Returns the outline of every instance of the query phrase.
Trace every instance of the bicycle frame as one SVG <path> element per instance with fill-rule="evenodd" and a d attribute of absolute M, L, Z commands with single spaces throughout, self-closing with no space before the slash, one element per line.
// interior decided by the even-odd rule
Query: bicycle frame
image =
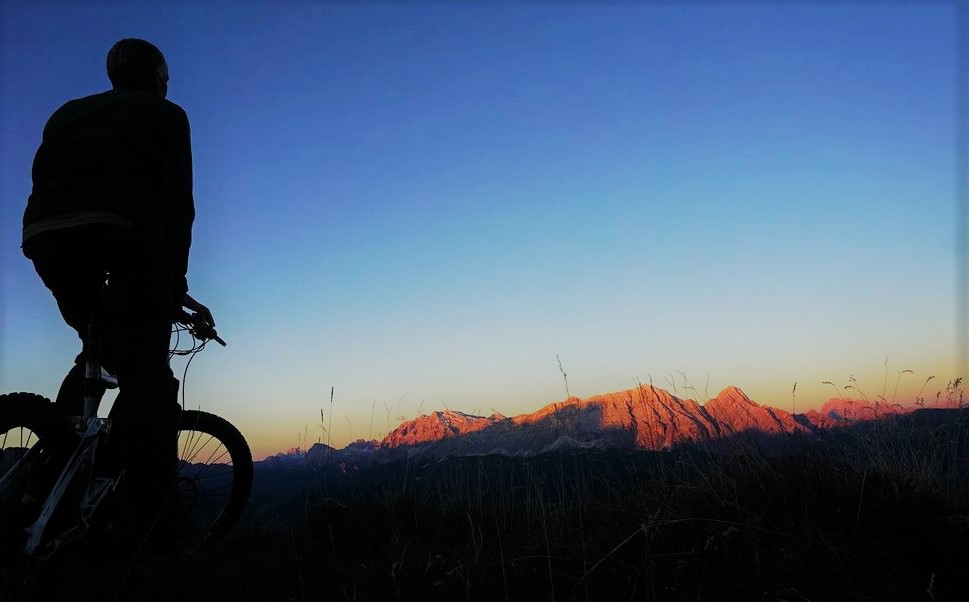
<path fill-rule="evenodd" d="M 25 552 L 28 556 L 49 557 L 64 545 L 84 535 L 91 526 L 91 518 L 108 493 L 116 488 L 121 479 L 103 478 L 91 478 L 97 449 L 103 440 L 111 433 L 111 421 L 107 418 L 97 418 L 97 411 L 101 401 L 100 322 L 95 314 L 87 328 L 87 336 L 83 344 L 85 363 L 84 402 L 83 416 L 74 417 L 76 430 L 80 440 L 72 455 L 47 498 L 36 521 L 29 527 Z M 81 522 L 54 539 L 44 555 L 39 550 L 46 530 L 54 513 L 64 499 L 71 484 L 79 479 L 89 484 L 81 494 L 80 511 Z M 108 283 L 107 274 L 101 292 L 102 300 Z"/>
<path fill-rule="evenodd" d="M 83 412 L 81 416 L 72 416 L 77 442 L 68 460 L 44 499 L 38 516 L 25 530 L 27 537 L 24 552 L 27 558 L 46 560 L 67 544 L 83 537 L 91 529 L 96 512 L 111 492 L 118 488 L 124 479 L 124 469 L 105 477 L 95 475 L 95 462 L 98 450 L 111 434 L 112 426 L 110 418 L 99 418 L 97 414 L 105 388 L 113 388 L 118 385 L 101 367 L 101 321 L 99 313 L 104 302 L 96 304 L 83 341 L 84 373 Z M 171 354 L 187 355 L 196 353 L 203 348 L 207 340 L 214 340 L 225 346 L 212 325 L 197 314 L 182 313 L 175 320 L 186 327 L 175 331 L 188 331 L 196 342 L 191 350 L 172 350 Z M 64 530 L 50 537 L 49 530 L 59 508 L 69 509 L 71 514 L 70 523 L 56 527 Z M 18 470 L 38 454 L 41 446 L 32 448 L 13 467 Z M 0 482 L 0 492 L 7 486 L 8 478 L 17 471 L 11 469 Z M 109 284 L 109 275 L 106 271 L 101 291 L 102 301 Z M 248 457 L 248 448 L 243 440 L 243 446 Z"/>
<path fill-rule="evenodd" d="M 64 545 L 82 536 L 91 526 L 90 519 L 107 494 L 116 488 L 119 480 L 107 478 L 89 479 L 94 462 L 96 450 L 103 436 L 107 436 L 110 431 L 110 420 L 102 418 L 92 417 L 87 420 L 87 428 L 68 462 L 47 498 L 37 519 L 28 529 L 28 538 L 25 551 L 28 556 L 41 557 L 49 557 Z M 44 533 L 54 512 L 64 499 L 70 485 L 81 476 L 84 482 L 91 481 L 91 485 L 83 492 L 80 505 L 81 522 L 63 533 L 52 541 L 49 549 L 43 555 L 39 551 Z"/>

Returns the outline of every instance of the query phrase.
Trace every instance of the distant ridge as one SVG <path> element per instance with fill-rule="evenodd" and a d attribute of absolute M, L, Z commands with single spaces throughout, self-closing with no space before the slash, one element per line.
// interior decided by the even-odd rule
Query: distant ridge
<path fill-rule="evenodd" d="M 784 435 L 807 437 L 826 429 L 913 411 L 910 406 L 845 399 L 831 399 L 819 410 L 796 414 L 754 402 L 739 387 L 729 386 L 702 405 L 691 399 L 681 399 L 661 388 L 645 385 L 634 389 L 594 396 L 584 400 L 574 397 L 547 405 L 535 412 L 511 417 L 494 414 L 484 417 L 451 410 L 437 411 L 403 422 L 381 441 L 355 442 L 340 451 L 318 444 L 304 452 L 290 452 L 270 458 L 273 462 L 315 462 L 345 459 L 373 454 L 446 456 L 499 454 L 512 455 L 533 455 L 549 451 L 574 448 L 624 448 L 662 450 L 685 444 L 717 445 L 739 437 L 767 444 Z"/>

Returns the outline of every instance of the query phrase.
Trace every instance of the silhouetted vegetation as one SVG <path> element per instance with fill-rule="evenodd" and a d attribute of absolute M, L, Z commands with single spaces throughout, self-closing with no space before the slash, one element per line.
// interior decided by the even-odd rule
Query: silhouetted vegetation
<path fill-rule="evenodd" d="M 801 440 L 790 454 L 758 453 L 759 442 L 738 440 L 733 448 L 685 447 L 665 452 L 584 450 L 529 457 L 481 456 L 432 461 L 418 459 L 360 465 L 338 464 L 257 472 L 257 494 L 249 515 L 232 540 L 215 549 L 176 561 L 143 559 L 126 577 L 125 601 L 170 596 L 203 600 L 860 600 L 961 600 L 969 589 L 969 410 L 927 410 L 831 431 L 809 445 Z"/>

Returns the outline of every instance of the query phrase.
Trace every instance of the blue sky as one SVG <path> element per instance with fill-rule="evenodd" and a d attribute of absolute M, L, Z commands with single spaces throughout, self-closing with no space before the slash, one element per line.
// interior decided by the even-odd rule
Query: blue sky
<path fill-rule="evenodd" d="M 415 4 L 189 4 L 8 2 L 3 4 L 0 209 L 0 389 L 54 393 L 77 345 L 19 247 L 20 218 L 30 187 L 30 166 L 46 117 L 64 101 L 108 88 L 103 57 L 122 36 L 148 38 L 166 53 L 171 75 L 169 98 L 186 109 L 193 127 L 197 217 L 189 278 L 192 293 L 211 308 L 230 347 L 207 350 L 193 362 L 188 379 L 188 401 L 238 422 L 260 455 L 294 445 L 305 425 L 312 440 L 321 435 L 318 415 L 335 387 L 332 442 L 385 433 L 399 418 L 444 408 L 514 415 L 566 397 L 557 357 L 562 358 L 571 394 L 586 397 L 650 381 L 696 399 L 736 384 L 758 402 L 790 408 L 796 381 L 798 411 L 817 406 L 834 393 L 824 379 L 847 385 L 852 374 L 869 397 L 888 391 L 903 369 L 902 391 L 915 391 L 929 374 L 941 382 L 958 375 L 954 359 L 954 7 L 944 4 L 689 5 Z"/>

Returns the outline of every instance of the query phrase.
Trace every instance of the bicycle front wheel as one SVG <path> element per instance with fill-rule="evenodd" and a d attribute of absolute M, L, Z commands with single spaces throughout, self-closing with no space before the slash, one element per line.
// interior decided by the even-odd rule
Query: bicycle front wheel
<path fill-rule="evenodd" d="M 179 431 L 179 460 L 178 491 L 181 504 L 191 523 L 196 543 L 210 543 L 224 536 L 240 517 L 248 501 L 252 489 L 253 465 L 250 449 L 241 433 L 227 421 L 207 412 L 188 410 L 181 412 Z"/>

